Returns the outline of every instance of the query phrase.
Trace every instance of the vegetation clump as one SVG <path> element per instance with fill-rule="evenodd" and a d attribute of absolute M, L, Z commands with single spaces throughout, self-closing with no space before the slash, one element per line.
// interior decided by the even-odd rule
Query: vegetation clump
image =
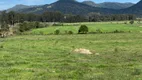
<path fill-rule="evenodd" d="M 26 31 L 37 28 L 42 28 L 42 25 L 38 22 L 22 22 L 24 23 L 20 23 L 19 26 L 19 31 L 22 32 Z"/>
<path fill-rule="evenodd" d="M 81 25 L 78 31 L 79 34 L 87 34 L 88 32 L 89 31 L 87 26 L 85 25 Z"/>
<path fill-rule="evenodd" d="M 127 24 L 127 22 L 124 22 L 124 24 Z"/>
<path fill-rule="evenodd" d="M 1 23 L 0 32 L 0 37 L 2 38 L 6 38 L 4 37 L 8 36 L 9 27 L 8 24 L 4 23 Z"/>
<path fill-rule="evenodd" d="M 134 24 L 134 20 L 132 20 L 131 19 L 130 24 Z"/>
<path fill-rule="evenodd" d="M 73 34 L 73 32 L 72 31 L 68 31 L 68 34 Z"/>
<path fill-rule="evenodd" d="M 115 29 L 114 33 L 124 33 L 124 31 L 116 30 Z"/>
<path fill-rule="evenodd" d="M 102 33 L 104 32 L 100 29 L 98 29 L 97 28 L 96 33 Z"/>
<path fill-rule="evenodd" d="M 58 29 L 54 31 L 55 36 L 56 35 L 59 35 L 60 33 L 60 29 L 59 31 Z"/>

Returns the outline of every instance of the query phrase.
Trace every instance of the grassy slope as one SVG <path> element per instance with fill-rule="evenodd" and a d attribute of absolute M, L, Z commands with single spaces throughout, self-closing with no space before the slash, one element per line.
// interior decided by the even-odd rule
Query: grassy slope
<path fill-rule="evenodd" d="M 75 80 L 79 80 L 77 79 L 84 80 L 118 80 L 116 79 L 123 80 L 141 80 L 142 78 L 142 53 L 141 55 L 142 49 L 141 50 L 142 44 L 142 38 L 141 33 L 120 33 L 112 34 L 114 33 L 111 33 L 107 34 L 99 34 L 77 35 L 31 35 L 15 36 L 3 39 L 0 39 L 0 79 L 5 80 L 5 79 L 14 80 L 49 80 L 47 79 L 54 80 L 66 79 Z M 77 48 L 85 48 L 90 50 L 94 53 L 99 53 L 100 55 L 98 56 L 94 54 L 92 55 L 87 55 L 77 54 L 73 52 L 72 51 Z M 133 31 L 142 29 L 141 28 L 135 27 Z M 110 26 L 110 24 L 106 25 L 105 23 L 106 26 Z M 40 29 L 43 30 L 45 29 Z"/>

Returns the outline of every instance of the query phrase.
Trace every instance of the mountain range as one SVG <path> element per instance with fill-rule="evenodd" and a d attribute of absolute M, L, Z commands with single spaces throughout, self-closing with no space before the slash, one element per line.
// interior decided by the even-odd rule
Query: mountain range
<path fill-rule="evenodd" d="M 7 12 L 14 11 L 19 11 L 19 10 L 31 8 L 40 6 L 42 5 L 32 5 L 28 6 L 28 5 L 27 5 L 20 4 L 16 5 L 13 7 L 6 10 Z"/>
<path fill-rule="evenodd" d="M 83 14 L 83 15 L 93 12 L 104 14 L 136 14 L 141 15 L 142 13 L 142 0 L 137 3 L 138 4 L 128 3 L 120 3 L 112 2 L 108 2 L 97 4 L 91 1 L 78 2 L 75 0 L 57 0 L 59 1 L 49 4 L 47 4 L 38 6 L 34 6 L 18 5 L 16 6 L 7 10 L 7 12 L 12 11 L 14 11 L 22 13 L 31 13 L 40 14 L 46 11 L 59 11 L 66 14 Z"/>
<path fill-rule="evenodd" d="M 112 9 L 122 9 L 130 7 L 134 5 L 134 3 L 127 3 L 129 2 L 125 3 L 113 2 L 108 2 L 98 3 L 98 4 L 92 1 L 84 1 L 81 3 L 85 4 L 95 7 L 105 8 Z"/>
<path fill-rule="evenodd" d="M 31 8 L 31 6 L 29 6 L 20 4 L 18 5 L 17 5 L 13 7 L 6 10 L 8 12 L 13 11 L 17 11 L 22 9 Z"/>
<path fill-rule="evenodd" d="M 142 16 L 142 0 L 140 1 L 136 4 L 128 8 L 124 9 L 121 10 L 122 13 L 127 13 L 136 14 Z"/>
<path fill-rule="evenodd" d="M 41 14 L 42 13 L 46 11 L 61 11 L 62 13 L 69 14 L 86 14 L 92 12 L 98 12 L 104 14 L 102 13 L 109 14 L 115 12 L 115 10 L 111 9 L 102 8 L 96 7 L 94 7 L 81 3 L 74 0 L 58 0 L 57 2 L 50 4 L 48 4 L 41 6 L 31 8 L 19 10 L 18 12 L 31 13 Z"/>

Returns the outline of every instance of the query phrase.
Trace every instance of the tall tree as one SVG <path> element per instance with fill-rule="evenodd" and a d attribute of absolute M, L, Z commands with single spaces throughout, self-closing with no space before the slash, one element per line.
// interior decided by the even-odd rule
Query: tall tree
<path fill-rule="evenodd" d="M 16 24 L 16 18 L 15 20 L 16 14 L 16 13 L 12 11 L 8 13 L 8 20 L 9 24 L 14 26 L 15 22 Z"/>

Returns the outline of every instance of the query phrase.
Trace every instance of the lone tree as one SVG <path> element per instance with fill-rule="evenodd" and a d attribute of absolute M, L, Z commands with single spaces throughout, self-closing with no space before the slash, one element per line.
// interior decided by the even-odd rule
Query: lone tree
<path fill-rule="evenodd" d="M 88 30 L 88 27 L 85 25 L 81 25 L 78 31 L 79 34 L 87 34 Z"/>

